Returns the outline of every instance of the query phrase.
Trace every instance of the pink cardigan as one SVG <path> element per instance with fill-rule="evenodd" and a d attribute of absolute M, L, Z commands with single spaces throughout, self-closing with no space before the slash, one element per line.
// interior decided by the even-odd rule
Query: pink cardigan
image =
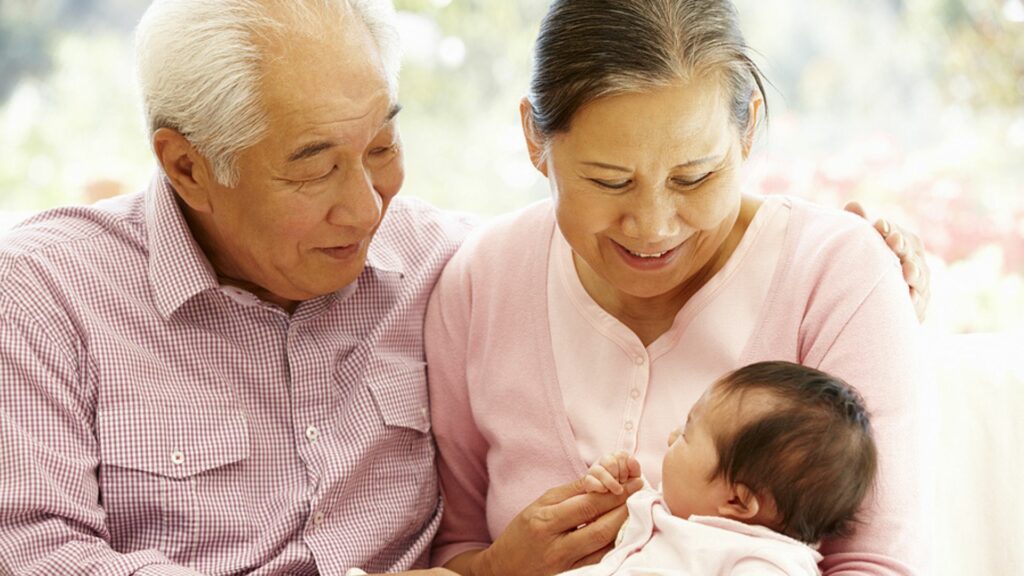
<path fill-rule="evenodd" d="M 503 218 L 475 232 L 448 264 L 430 301 L 425 332 L 433 430 L 439 450 L 439 466 L 446 511 L 434 548 L 434 563 L 441 564 L 463 551 L 485 548 L 521 510 L 548 489 L 584 475 L 586 468 L 575 443 L 558 385 L 547 314 L 547 263 L 555 223 L 550 202 L 542 202 Z M 863 516 L 866 524 L 851 538 L 823 542 L 821 570 L 828 575 L 916 573 L 925 549 L 921 523 L 923 511 L 915 486 L 918 463 L 917 343 L 919 330 L 896 259 L 865 222 L 853 216 L 790 199 L 789 225 L 764 308 L 737 367 L 764 359 L 791 360 L 828 371 L 855 383 L 869 404 L 880 454 L 880 478 Z M 738 273 L 730 281 L 744 281 Z"/>

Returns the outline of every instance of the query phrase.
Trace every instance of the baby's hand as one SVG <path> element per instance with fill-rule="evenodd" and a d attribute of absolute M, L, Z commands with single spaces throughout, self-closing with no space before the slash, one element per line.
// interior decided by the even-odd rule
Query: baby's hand
<path fill-rule="evenodd" d="M 624 491 L 623 485 L 631 479 L 640 477 L 640 464 L 635 457 L 624 451 L 605 455 L 590 467 L 587 475 L 583 480 L 585 489 L 589 492 L 603 493 L 608 492 L 620 496 Z"/>

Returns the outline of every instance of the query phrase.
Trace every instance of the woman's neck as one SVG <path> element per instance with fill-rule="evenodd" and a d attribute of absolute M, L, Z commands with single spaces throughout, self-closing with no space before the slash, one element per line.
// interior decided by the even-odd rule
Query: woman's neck
<path fill-rule="evenodd" d="M 685 282 L 667 293 L 652 297 L 637 297 L 613 288 L 601 279 L 574 255 L 577 271 L 586 290 L 599 306 L 635 333 L 645 347 L 657 340 L 671 328 L 679 312 L 700 289 L 724 267 L 738 246 L 762 202 L 759 198 L 744 196 L 736 221 L 722 245 L 709 262 Z"/>

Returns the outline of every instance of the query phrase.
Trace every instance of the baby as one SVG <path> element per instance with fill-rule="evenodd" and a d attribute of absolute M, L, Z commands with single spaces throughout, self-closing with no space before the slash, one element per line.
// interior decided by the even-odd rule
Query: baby
<path fill-rule="evenodd" d="M 867 412 L 860 394 L 841 380 L 816 370 L 788 362 L 761 362 L 737 370 L 716 381 L 692 408 L 684 427 L 669 436 L 669 450 L 663 460 L 661 492 L 646 487 L 628 499 L 629 519 L 620 532 L 616 546 L 599 564 L 564 573 L 579 576 L 643 574 L 701 575 L 706 574 L 794 575 L 819 574 L 817 564 L 821 557 L 812 546 L 824 537 L 845 534 L 856 520 L 855 516 L 873 482 L 878 462 Z M 625 451 L 605 456 L 591 467 L 583 481 L 589 491 L 621 493 L 627 480 L 640 476 L 640 464 Z"/>

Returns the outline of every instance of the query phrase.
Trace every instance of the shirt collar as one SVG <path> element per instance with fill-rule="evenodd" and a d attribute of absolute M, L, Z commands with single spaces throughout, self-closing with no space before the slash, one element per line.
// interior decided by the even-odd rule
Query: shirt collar
<path fill-rule="evenodd" d="M 404 265 L 394 249 L 394 243 L 389 241 L 392 232 L 385 227 L 392 221 L 387 218 L 395 219 L 399 214 L 393 214 L 389 217 L 386 212 L 381 223 L 370 242 L 366 259 L 366 267 L 377 271 L 390 273 L 400 276 L 404 276 Z M 396 207 L 392 203 L 392 208 Z"/>
<path fill-rule="evenodd" d="M 202 292 L 220 287 L 214 268 L 192 235 L 177 200 L 177 195 L 162 172 L 155 176 L 146 193 L 146 225 L 149 241 L 149 277 L 154 290 L 157 310 L 165 317 L 170 317 L 186 302 Z M 404 276 L 404 266 L 393 250 L 389 250 L 384 238 L 387 234 L 382 223 L 367 249 L 366 267 L 377 271 Z M 350 295 L 354 286 L 350 285 L 342 288 L 333 295 L 339 301 Z"/>
<path fill-rule="evenodd" d="M 199 293 L 220 287 L 211 264 L 191 234 L 169 182 L 162 172 L 156 175 L 147 190 L 145 199 L 146 211 L 145 219 L 149 246 L 149 258 L 148 273 L 154 293 L 157 310 L 166 318 L 172 315 L 186 302 Z"/>

